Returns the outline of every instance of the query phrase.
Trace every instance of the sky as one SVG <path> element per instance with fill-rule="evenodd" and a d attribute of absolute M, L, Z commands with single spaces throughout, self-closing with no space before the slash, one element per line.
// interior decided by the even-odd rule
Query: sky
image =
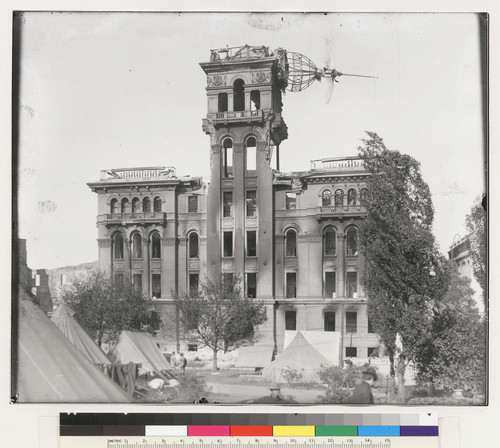
<path fill-rule="evenodd" d="M 355 155 L 366 130 L 378 132 L 388 147 L 411 155 L 420 161 L 423 176 L 431 188 L 435 210 L 434 234 L 441 249 L 445 253 L 456 236 L 465 236 L 465 218 L 475 198 L 485 192 L 482 122 L 479 25 L 478 17 L 471 13 L 317 13 L 48 13 L 32 12 L 23 16 L 21 53 L 18 194 L 19 236 L 27 240 L 29 266 L 33 269 L 65 266 L 97 260 L 97 196 L 85 184 L 98 180 L 101 169 L 149 166 L 176 166 L 178 176 L 188 175 L 209 178 L 209 138 L 200 127 L 206 113 L 206 76 L 198 64 L 209 60 L 211 49 L 244 45 L 266 45 L 272 50 L 280 47 L 307 55 L 319 67 L 337 68 L 340 72 L 376 76 L 376 80 L 342 76 L 333 88 L 325 79 L 298 93 L 285 93 L 283 113 L 290 134 L 280 147 L 281 171 L 307 170 L 312 159 Z"/>

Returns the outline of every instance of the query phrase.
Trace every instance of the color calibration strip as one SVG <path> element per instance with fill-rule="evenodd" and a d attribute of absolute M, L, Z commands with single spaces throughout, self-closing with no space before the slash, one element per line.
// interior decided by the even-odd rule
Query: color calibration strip
<path fill-rule="evenodd" d="M 277 414 L 90 414 L 81 414 L 60 414 L 60 436 L 88 436 L 121 437 L 140 436 L 151 437 L 304 437 L 438 437 L 438 424 L 437 415 L 431 414 Z"/>

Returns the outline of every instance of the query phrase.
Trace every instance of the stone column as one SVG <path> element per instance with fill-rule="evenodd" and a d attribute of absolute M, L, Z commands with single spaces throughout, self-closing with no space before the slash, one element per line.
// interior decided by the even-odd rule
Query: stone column
<path fill-rule="evenodd" d="M 207 274 L 209 278 L 213 280 L 219 275 L 221 268 L 221 233 L 220 218 L 221 214 L 220 210 L 221 194 L 221 145 L 217 144 L 212 144 L 211 151 L 211 169 L 210 182 L 208 186 L 207 201 Z"/>
<path fill-rule="evenodd" d="M 150 277 L 151 279 L 150 270 L 150 252 L 149 250 L 150 246 L 150 242 L 149 238 L 143 238 L 143 244 L 142 249 L 143 261 L 142 266 L 143 264 L 142 285 L 143 293 L 146 297 L 150 298 Z"/>
<path fill-rule="evenodd" d="M 245 176 L 245 158 L 244 143 L 233 143 L 233 165 L 234 187 L 233 200 L 234 198 L 234 225 L 233 246 L 234 268 L 235 274 L 243 278 L 245 270 L 245 243 L 246 239 L 245 230 L 246 205 Z"/>
<path fill-rule="evenodd" d="M 344 245 L 345 237 L 343 232 L 338 232 L 337 235 L 337 288 L 337 298 L 345 298 L 345 252 Z"/>

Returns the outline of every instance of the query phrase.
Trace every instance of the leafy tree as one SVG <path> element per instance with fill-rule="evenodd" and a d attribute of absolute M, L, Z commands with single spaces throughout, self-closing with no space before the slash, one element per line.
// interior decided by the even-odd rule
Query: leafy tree
<path fill-rule="evenodd" d="M 456 266 L 451 262 L 445 267 L 450 273 L 450 279 L 447 293 L 433 306 L 431 321 L 426 338 L 421 344 L 415 358 L 415 365 L 418 372 L 417 379 L 420 384 L 427 385 L 437 389 L 447 390 L 458 388 L 483 390 L 486 372 L 485 332 L 484 324 L 473 299 L 473 291 L 470 287 L 470 280 L 459 274 Z"/>
<path fill-rule="evenodd" d="M 486 227 L 487 215 L 485 210 L 482 205 L 482 199 L 478 196 L 475 200 L 469 214 L 466 217 L 466 226 L 469 236 L 471 247 L 471 252 L 473 264 L 473 272 L 476 279 L 480 285 L 483 291 L 483 299 L 485 303 L 485 311 L 486 309 L 486 298 L 485 294 L 486 288 L 487 258 L 487 240 Z"/>
<path fill-rule="evenodd" d="M 130 283 L 126 282 L 122 285 L 113 283 L 105 274 L 98 272 L 92 272 L 87 276 L 77 279 L 62 294 L 62 300 L 70 306 L 74 312 L 74 317 L 77 321 L 97 343 L 100 347 L 103 343 L 112 344 L 117 342 L 120 332 L 124 330 L 145 331 L 154 334 L 159 322 L 153 313 L 155 305 L 151 300 L 143 297 L 140 292 L 136 292 Z"/>
<path fill-rule="evenodd" d="M 439 297 L 446 282 L 445 273 L 441 269 L 432 229 L 434 211 L 429 187 L 422 177 L 419 162 L 410 156 L 387 149 L 382 139 L 375 133 L 367 132 L 369 138 L 363 140 L 363 145 L 358 148 L 367 169 L 372 174 L 368 180 L 367 215 L 360 227 L 360 244 L 366 263 L 364 283 L 369 299 L 369 315 L 377 334 L 381 337 L 390 358 L 392 380 L 396 372 L 396 360 L 400 387 L 402 386 L 406 364 L 414 358 L 417 349 L 429 326 L 428 311 L 434 297 Z M 396 351 L 396 336 L 400 334 L 402 346 L 401 354 Z M 400 399 L 404 400 L 404 387 L 399 391 Z"/>
<path fill-rule="evenodd" d="M 263 302 L 243 296 L 240 286 L 241 281 L 238 277 L 221 275 L 212 280 L 208 280 L 200 284 L 199 293 L 195 295 L 178 298 L 176 300 L 179 311 L 180 322 L 185 330 L 194 336 L 200 345 L 207 346 L 213 350 L 213 369 L 217 371 L 217 353 L 222 350 L 226 351 L 239 342 L 246 340 L 253 340 L 255 333 L 255 328 L 266 320 L 266 310 Z"/>

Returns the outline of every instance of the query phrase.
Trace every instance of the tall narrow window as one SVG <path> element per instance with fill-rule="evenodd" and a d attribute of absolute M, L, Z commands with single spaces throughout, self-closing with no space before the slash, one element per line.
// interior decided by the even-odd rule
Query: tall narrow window
<path fill-rule="evenodd" d="M 357 228 L 355 227 L 351 227 L 347 230 L 346 234 L 347 246 L 347 255 L 358 255 L 358 241 Z"/>
<path fill-rule="evenodd" d="M 294 272 L 287 272 L 286 275 L 286 298 L 296 298 L 296 273 Z"/>
<path fill-rule="evenodd" d="M 123 287 L 124 283 L 124 274 L 122 273 L 115 273 L 114 278 L 115 287 L 116 286 L 119 288 Z"/>
<path fill-rule="evenodd" d="M 190 195 L 192 196 L 188 196 L 188 213 L 198 213 L 198 196 L 194 195 Z"/>
<path fill-rule="evenodd" d="M 110 213 L 114 214 L 119 213 L 118 200 L 115 198 L 111 200 L 110 205 Z"/>
<path fill-rule="evenodd" d="M 256 154 L 257 156 L 256 147 L 256 139 L 253 137 L 249 137 L 246 141 L 246 169 L 247 175 L 256 175 Z"/>
<path fill-rule="evenodd" d="M 256 236 L 257 232 L 252 230 L 253 231 L 247 231 L 247 256 L 251 257 L 255 257 L 257 254 L 257 238 Z"/>
<path fill-rule="evenodd" d="M 339 189 L 335 191 L 335 206 L 337 207 L 341 207 L 343 206 L 344 198 L 344 191 Z"/>
<path fill-rule="evenodd" d="M 296 193 L 286 193 L 286 200 L 285 198 L 286 204 L 286 209 L 289 210 L 295 210 L 296 208 L 296 203 L 297 197 Z"/>
<path fill-rule="evenodd" d="M 227 232 L 223 232 L 223 253 L 224 257 L 233 257 L 233 232 L 231 231 L 225 231 Z"/>
<path fill-rule="evenodd" d="M 256 295 L 257 287 L 257 274 L 255 273 L 248 273 L 246 274 L 247 278 L 246 280 L 247 292 L 247 297 L 250 298 L 256 298 L 257 294 Z"/>
<path fill-rule="evenodd" d="M 145 197 L 143 200 L 143 212 L 147 213 L 151 212 L 151 204 L 150 199 L 149 197 Z"/>
<path fill-rule="evenodd" d="M 222 113 L 223 112 L 227 112 L 228 110 L 228 94 L 224 92 L 218 94 L 218 112 Z"/>
<path fill-rule="evenodd" d="M 360 205 L 365 206 L 367 205 L 367 201 L 368 189 L 364 188 L 361 190 L 360 197 Z"/>
<path fill-rule="evenodd" d="M 133 288 L 136 293 L 141 293 L 142 291 L 142 274 L 133 274 Z"/>
<path fill-rule="evenodd" d="M 357 193 L 355 189 L 349 189 L 348 192 L 347 196 L 348 202 L 348 206 L 355 206 L 356 204 L 357 197 Z"/>
<path fill-rule="evenodd" d="M 246 193 L 246 216 L 249 217 L 254 217 L 256 216 L 257 208 L 257 204 L 256 191 L 254 190 L 248 190 Z"/>
<path fill-rule="evenodd" d="M 139 233 L 135 233 L 132 238 L 132 258 L 137 259 L 143 258 L 142 257 L 142 238 L 140 234 Z"/>
<path fill-rule="evenodd" d="M 116 233 L 113 238 L 113 258 L 117 260 L 119 260 L 123 259 L 124 249 L 124 242 L 123 237 L 121 233 Z"/>
<path fill-rule="evenodd" d="M 227 192 L 223 192 L 223 217 L 232 217 L 233 213 L 232 209 L 233 205 L 233 193 L 229 191 L 225 191 Z"/>
<path fill-rule="evenodd" d="M 161 212 L 162 210 L 162 201 L 160 197 L 155 197 L 154 200 L 154 212 Z"/>
<path fill-rule="evenodd" d="M 260 108 L 260 91 L 258 90 L 253 90 L 250 95 L 251 105 L 251 110 L 259 110 Z"/>
<path fill-rule="evenodd" d="M 324 190 L 322 194 L 322 206 L 331 206 L 331 191 L 329 190 Z"/>
<path fill-rule="evenodd" d="M 231 138 L 226 138 L 223 142 L 223 171 L 224 177 L 233 177 L 233 147 Z"/>
<path fill-rule="evenodd" d="M 297 255 L 297 235 L 295 230 L 294 229 L 290 229 L 286 232 L 285 237 L 286 253 L 286 257 L 296 257 Z"/>
<path fill-rule="evenodd" d="M 369 316 L 368 317 L 368 333 L 375 333 L 374 328 L 372 322 L 372 318 L 371 320 Z"/>
<path fill-rule="evenodd" d="M 141 211 L 140 208 L 140 202 L 139 198 L 133 198 L 132 201 L 132 213 L 138 213 Z"/>
<path fill-rule="evenodd" d="M 190 273 L 189 276 L 189 291 L 190 297 L 194 297 L 198 294 L 199 284 L 199 274 L 197 273 Z"/>
<path fill-rule="evenodd" d="M 347 272 L 346 275 L 346 297 L 349 298 L 357 298 L 357 272 Z"/>
<path fill-rule="evenodd" d="M 336 254 L 336 232 L 334 228 L 330 226 L 325 229 L 324 234 L 324 255 L 327 256 L 335 256 Z"/>
<path fill-rule="evenodd" d="M 154 232 L 151 237 L 151 258 L 156 259 L 160 259 L 161 257 L 161 238 L 159 233 L 158 232 Z"/>
<path fill-rule="evenodd" d="M 161 298 L 161 274 L 157 273 L 153 273 L 152 275 L 151 290 L 152 297 L 159 298 Z"/>
<path fill-rule="evenodd" d="M 346 312 L 346 333 L 357 333 L 357 312 Z"/>
<path fill-rule="evenodd" d="M 328 298 L 335 298 L 336 296 L 336 279 L 335 272 L 325 272 L 325 297 Z"/>
<path fill-rule="evenodd" d="M 335 312 L 325 312 L 324 315 L 324 331 L 331 331 L 335 331 Z"/>
<path fill-rule="evenodd" d="M 127 213 L 128 211 L 129 202 L 127 198 L 123 198 L 121 202 L 121 213 Z"/>
<path fill-rule="evenodd" d="M 199 240 L 197 232 L 193 232 L 189 234 L 189 258 L 198 258 L 199 256 Z"/>
<path fill-rule="evenodd" d="M 233 87 L 233 111 L 245 111 L 245 85 L 243 80 L 239 79 L 234 82 Z"/>
<path fill-rule="evenodd" d="M 292 331 L 296 331 L 296 312 L 294 311 L 286 311 L 285 314 L 285 330 Z"/>

